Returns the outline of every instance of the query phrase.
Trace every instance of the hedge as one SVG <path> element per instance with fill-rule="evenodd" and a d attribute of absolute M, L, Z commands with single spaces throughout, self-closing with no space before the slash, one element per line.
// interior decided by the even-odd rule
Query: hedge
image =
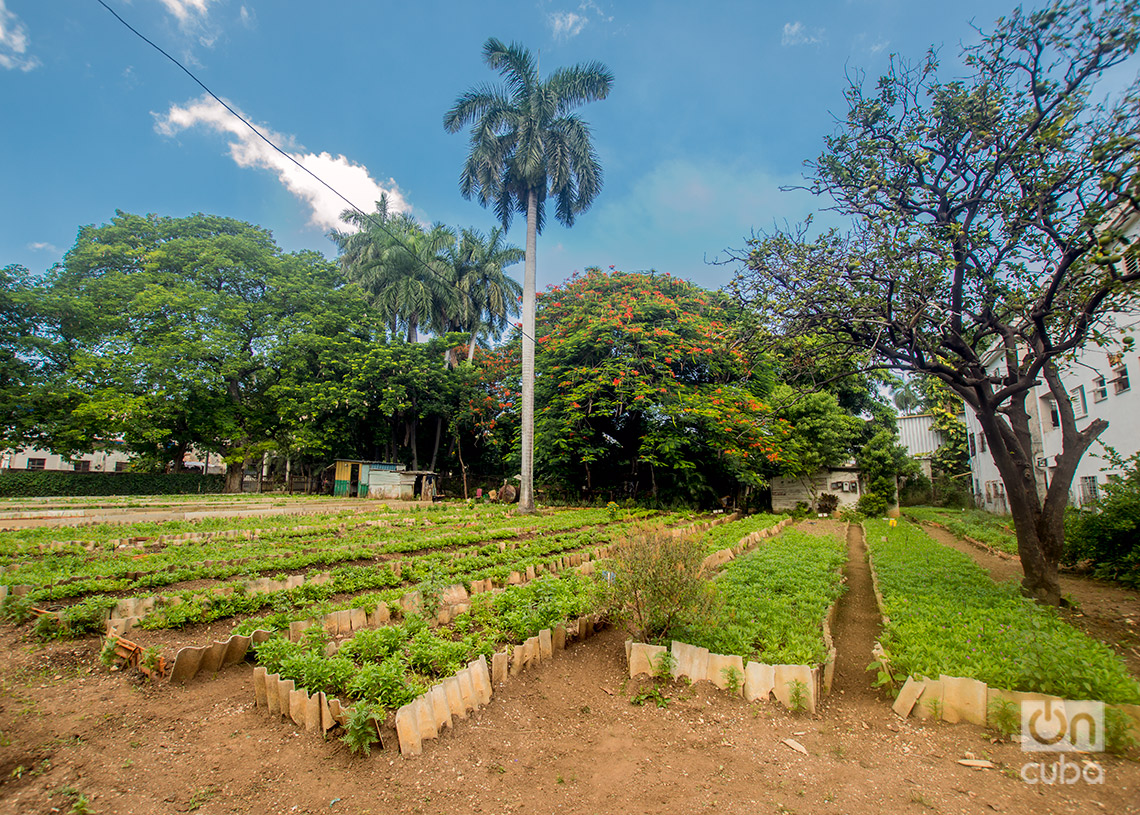
<path fill-rule="evenodd" d="M 0 498 L 29 498 L 59 496 L 77 497 L 123 495 L 163 495 L 221 493 L 224 488 L 224 476 L 195 473 L 83 473 L 60 471 L 9 471 L 0 473 Z"/>

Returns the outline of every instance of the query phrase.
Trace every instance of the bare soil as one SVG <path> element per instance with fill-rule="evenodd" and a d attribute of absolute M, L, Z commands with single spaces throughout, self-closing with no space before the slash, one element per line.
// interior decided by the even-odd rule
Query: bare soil
<path fill-rule="evenodd" d="M 147 684 L 97 665 L 98 639 L 42 645 L 26 640 L 27 628 L 0 627 L 0 815 L 69 812 L 79 792 L 97 813 L 390 813 L 688 813 L 704 810 L 731 813 L 1140 813 L 1140 764 L 1125 759 L 1094 756 L 1103 771 L 1103 784 L 1029 785 L 1018 776 L 1024 764 L 1042 759 L 1009 743 L 994 743 L 982 728 L 898 719 L 864 672 L 878 627 L 861 534 L 849 535 L 848 591 L 841 602 L 834 632 L 840 653 L 833 692 L 814 716 L 794 716 L 774 703 L 746 703 L 706 684 L 668 684 L 662 692 L 666 707 L 629 702 L 650 680 L 627 680 L 622 631 L 610 629 L 497 688 L 491 703 L 426 746 L 421 757 L 401 758 L 391 731 L 383 749 L 366 758 L 354 758 L 338 740 L 325 741 L 254 708 L 250 666 L 241 665 L 184 686 Z M 995 769 L 971 769 L 957 762 L 970 757 L 994 761 Z M 812 523 L 808 531 L 845 533 L 841 526 Z M 787 738 L 803 746 L 806 756 L 784 742 Z"/>

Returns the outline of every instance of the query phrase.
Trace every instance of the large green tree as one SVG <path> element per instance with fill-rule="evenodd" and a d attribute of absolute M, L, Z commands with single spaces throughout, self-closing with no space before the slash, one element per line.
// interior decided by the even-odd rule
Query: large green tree
<path fill-rule="evenodd" d="M 522 478 L 519 503 L 521 512 L 533 513 L 534 371 L 536 237 L 544 225 L 546 198 L 554 198 L 556 219 L 568 226 L 594 201 L 602 186 L 602 171 L 591 143 L 590 127 L 572 111 L 580 105 L 607 97 L 614 79 L 608 69 L 598 62 L 557 69 L 543 81 L 536 60 L 527 48 L 491 38 L 484 44 L 483 57 L 488 67 L 499 72 L 506 83 L 501 87 L 481 86 L 461 94 L 444 117 L 444 127 L 452 134 L 471 124 L 470 151 L 459 181 L 463 197 L 475 195 L 483 206 L 491 205 L 506 229 L 516 212 L 526 214 L 526 238 L 522 314 Z"/>
<path fill-rule="evenodd" d="M 240 491 L 245 462 L 279 446 L 282 413 L 272 391 L 295 348 L 294 341 L 317 334 L 335 335 L 345 329 L 344 321 L 328 317 L 328 311 L 343 313 L 354 296 L 345 292 L 335 265 L 313 252 L 283 253 L 265 229 L 229 218 L 199 214 L 183 218 L 118 214 L 107 225 L 83 227 L 62 265 L 49 276 L 45 314 L 55 323 L 55 353 L 67 375 L 53 386 L 66 405 L 52 434 L 52 447 L 59 451 L 89 448 L 108 436 L 121 434 L 136 451 L 179 464 L 190 445 L 221 454 L 228 466 L 227 491 Z"/>
<path fill-rule="evenodd" d="M 453 273 L 458 293 L 455 316 L 450 327 L 454 330 L 470 332 L 467 360 L 471 362 L 480 336 L 485 335 L 492 340 L 498 340 L 509 325 L 510 318 L 518 314 L 518 302 L 522 292 L 522 286 L 504 272 L 507 267 L 524 260 L 525 251 L 505 242 L 505 232 L 496 226 L 487 236 L 475 229 L 462 229 L 452 256 Z"/>
<path fill-rule="evenodd" d="M 1140 145 L 1140 88 L 1135 79 L 1120 93 L 1097 84 L 1110 69 L 1126 70 L 1140 43 L 1140 11 L 1135 3 L 1066 2 L 1038 11 L 1015 10 L 964 52 L 967 75 L 943 80 L 935 53 L 913 66 L 894 59 L 888 72 L 872 85 L 857 79 L 848 90 L 849 111 L 819 159 L 810 163 L 810 188 L 852 219 L 853 231 L 814 236 L 802 228 L 758 236 L 751 243 L 738 286 L 775 335 L 826 335 L 835 353 L 867 356 L 869 364 L 939 378 L 976 413 L 1004 482 L 1016 527 L 1026 592 L 1048 604 L 1061 601 L 1056 569 L 1063 549 L 1063 515 L 1078 460 L 1107 425 L 1100 418 L 1079 426 L 1058 370 L 1066 355 L 1083 345 L 1108 309 L 1122 306 L 1140 278 L 1135 246 L 1121 230 L 1137 212 L 1136 162 Z M 1035 463 L 1027 399 L 1042 382 L 1057 404 L 1064 446 L 1047 483 Z"/>

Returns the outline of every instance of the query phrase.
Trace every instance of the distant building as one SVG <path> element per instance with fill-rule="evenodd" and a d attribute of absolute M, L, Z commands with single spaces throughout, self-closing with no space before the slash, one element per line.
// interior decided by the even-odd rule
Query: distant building
<path fill-rule="evenodd" d="M 933 427 L 934 418 L 932 414 L 924 414 L 900 415 L 897 419 L 899 442 L 907 451 L 908 455 L 918 462 L 925 476 L 929 479 L 933 479 L 932 460 L 934 454 L 943 443 L 942 434 Z"/>
<path fill-rule="evenodd" d="M 772 508 L 774 512 L 794 511 L 801 502 L 815 510 L 820 495 L 826 493 L 835 494 L 839 500 L 839 509 L 854 508 L 862 494 L 862 488 L 859 468 L 853 464 L 822 469 L 809 478 L 774 477 L 771 481 L 771 494 Z"/>
<path fill-rule="evenodd" d="M 82 472 L 122 472 L 128 470 L 131 457 L 128 453 L 118 449 L 105 450 L 68 457 L 61 456 L 46 450 L 34 449 L 0 451 L 0 471 L 9 470 Z"/>

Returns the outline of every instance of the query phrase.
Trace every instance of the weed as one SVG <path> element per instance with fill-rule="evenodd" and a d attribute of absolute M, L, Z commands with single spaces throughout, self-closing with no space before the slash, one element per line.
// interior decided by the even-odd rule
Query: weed
<path fill-rule="evenodd" d="M 926 702 L 927 710 L 930 717 L 936 720 L 940 720 L 942 719 L 944 707 L 941 699 L 932 698 Z"/>
<path fill-rule="evenodd" d="M 195 811 L 217 794 L 217 790 L 206 788 L 197 790 L 193 793 L 187 803 L 187 811 Z"/>
<path fill-rule="evenodd" d="M 366 756 L 370 755 L 372 745 L 380 741 L 378 726 L 375 718 L 376 708 L 374 704 L 367 702 L 359 702 L 353 706 L 342 740 L 353 754 Z"/>
<path fill-rule="evenodd" d="M 117 637 L 112 636 L 108 636 L 105 640 L 100 653 L 100 660 L 103 665 L 107 667 L 111 667 L 117 662 L 118 658 L 116 651 L 117 643 Z"/>
<path fill-rule="evenodd" d="M 162 655 L 160 646 L 152 646 L 145 649 L 140 659 L 140 666 L 147 669 L 153 675 L 157 673 Z"/>
<path fill-rule="evenodd" d="M 1130 731 L 1132 723 L 1130 717 L 1119 709 L 1106 707 L 1105 712 L 1105 748 L 1108 753 L 1123 754 L 1135 747 L 1137 743 Z"/>
<path fill-rule="evenodd" d="M 655 662 L 655 676 L 659 678 L 666 679 L 671 678 L 677 663 L 676 658 L 671 651 L 667 650 L 659 654 Z"/>
<path fill-rule="evenodd" d="M 846 759 L 846 750 L 844 746 L 840 744 L 838 744 L 833 747 L 831 751 L 833 756 L 838 760 L 842 760 Z"/>
<path fill-rule="evenodd" d="M 793 714 L 800 714 L 808 711 L 808 689 L 806 684 L 801 680 L 793 679 L 788 682 L 790 707 Z"/>
<path fill-rule="evenodd" d="M 738 696 L 743 685 L 743 675 L 739 668 L 735 666 L 730 666 L 722 670 L 723 677 L 729 692 Z"/>
<path fill-rule="evenodd" d="M 911 794 L 910 800 L 911 802 L 935 811 L 936 809 L 935 805 L 928 800 L 922 795 L 919 793 L 915 792 Z"/>
<path fill-rule="evenodd" d="M 1020 706 L 1012 700 L 998 697 L 990 704 L 987 719 L 987 723 L 992 730 L 996 731 L 1001 738 L 1006 739 L 1020 731 L 1021 723 Z"/>
<path fill-rule="evenodd" d="M 85 794 L 79 793 L 74 800 L 68 815 L 93 815 L 94 811 L 91 806 Z"/>
<path fill-rule="evenodd" d="M 653 701 L 658 708 L 667 708 L 669 701 L 658 685 L 655 684 L 636 693 L 631 699 L 631 703 L 638 706 L 642 706 L 648 701 Z"/>
<path fill-rule="evenodd" d="M 62 627 L 59 617 L 52 613 L 46 613 L 39 616 L 36 620 L 33 626 L 33 633 L 38 639 L 45 640 L 57 638 L 62 635 Z"/>

